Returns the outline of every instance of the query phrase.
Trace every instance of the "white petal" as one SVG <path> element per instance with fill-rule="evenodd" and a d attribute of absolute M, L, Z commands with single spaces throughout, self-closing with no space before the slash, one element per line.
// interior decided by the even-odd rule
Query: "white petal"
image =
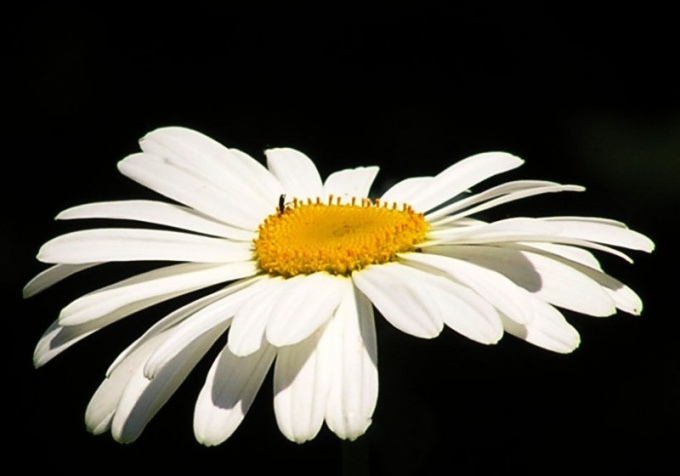
<path fill-rule="evenodd" d="M 34 351 L 33 360 L 34 366 L 38 368 L 44 365 L 69 347 L 98 330 L 103 326 L 98 323 L 88 323 L 78 326 L 73 326 L 65 327 L 61 326 L 58 320 L 53 322 L 41 337 Z"/>
<path fill-rule="evenodd" d="M 618 256 L 627 261 L 633 262 L 628 256 L 617 250 L 607 246 L 581 239 L 562 235 L 562 228 L 558 225 L 545 220 L 521 217 L 501 220 L 492 223 L 463 227 L 452 227 L 448 226 L 434 229 L 428 234 L 428 241 L 420 246 L 424 247 L 445 244 L 453 244 L 457 246 L 467 244 L 500 244 L 504 246 L 508 244 L 539 242 L 548 242 L 578 246 L 603 251 Z"/>
<path fill-rule="evenodd" d="M 248 173 L 241 174 L 241 178 L 250 182 L 251 186 L 259 192 L 268 203 L 277 202 L 280 195 L 285 192 L 283 186 L 273 174 L 262 164 L 240 150 L 234 149 L 229 149 L 232 155 L 238 158 L 248 166 Z"/>
<path fill-rule="evenodd" d="M 614 285 L 612 286 L 601 283 L 614 302 L 617 308 L 630 314 L 637 315 L 641 314 L 643 307 L 643 303 L 640 297 L 629 287 L 606 275 L 609 278 L 620 285 Z"/>
<path fill-rule="evenodd" d="M 439 217 L 448 216 L 436 222 L 436 225 L 440 225 L 453 222 L 461 218 L 487 210 L 510 202 L 529 197 L 549 193 L 556 193 L 568 191 L 575 192 L 585 191 L 583 186 L 554 184 L 540 187 L 532 187 L 528 189 L 518 190 L 485 202 L 474 207 L 468 208 L 463 211 L 452 215 L 448 215 L 454 211 L 460 209 L 464 204 L 469 207 L 469 203 L 463 203 L 467 200 L 461 200 L 437 210 L 427 215 L 428 221 L 436 220 Z M 479 195 L 469 197 L 470 202 L 479 201 Z"/>
<path fill-rule="evenodd" d="M 214 362 L 209 372 L 206 380 L 197 400 L 194 415 L 194 431 L 197 441 L 205 445 L 210 446 L 219 444 L 226 440 L 237 429 L 251 405 L 264 380 L 276 354 L 275 348 L 266 344 L 257 351 L 246 357 L 235 356 L 225 346 Z"/>
<path fill-rule="evenodd" d="M 278 293 L 278 299 L 266 329 L 266 339 L 273 345 L 278 347 L 296 344 L 309 336 L 327 321 L 332 315 L 339 303 L 343 284 L 347 278 L 335 276 L 321 272 L 308 275 L 301 275 L 285 280 L 285 290 Z"/>
<path fill-rule="evenodd" d="M 180 293 L 157 296 L 114 309 L 94 319 L 85 321 L 78 324 L 62 324 L 58 319 L 53 325 L 48 331 L 51 333 L 43 336 L 44 344 L 42 341 L 36 349 L 36 353 L 34 358 L 38 358 L 38 351 L 45 355 L 40 356 L 42 365 L 77 342 L 86 335 L 116 322 L 138 311 L 152 306 L 163 301 L 170 299 L 179 295 Z"/>
<path fill-rule="evenodd" d="M 58 320 L 53 323 L 42 336 L 34 352 L 34 366 L 40 367 L 82 339 L 116 321 L 140 309 L 150 306 L 167 298 L 165 295 L 154 299 L 145 300 L 110 313 L 98 319 L 77 325 L 64 326 L 60 325 Z M 156 323 L 122 353 L 118 357 L 109 368 L 107 375 L 111 373 L 122 359 L 126 358 L 127 354 L 131 352 L 148 340 L 180 322 L 185 318 L 220 297 L 233 291 L 227 288 L 192 302 L 170 314 Z M 231 287 L 244 286 L 236 283 Z"/>
<path fill-rule="evenodd" d="M 61 220 L 76 219 L 112 219 L 131 220 L 168 226 L 203 234 L 227 238 L 239 241 L 251 241 L 255 236 L 254 232 L 230 226 L 203 215 L 189 208 L 170 203 L 146 200 L 129 200 L 125 201 L 118 201 L 91 203 L 74 207 L 61 212 L 56 218 Z"/>
<path fill-rule="evenodd" d="M 237 356 L 246 356 L 258 350 L 266 343 L 265 334 L 266 326 L 272 315 L 276 311 L 275 307 L 280 294 L 286 290 L 281 277 L 267 277 L 259 284 L 257 294 L 242 305 L 234 316 L 228 337 L 228 345 L 230 352 Z"/>
<path fill-rule="evenodd" d="M 579 346 L 580 337 L 577 331 L 568 323 L 557 309 L 535 297 L 531 302 L 534 308 L 534 318 L 531 323 L 524 325 L 519 324 L 502 315 L 503 324 L 507 332 L 532 344 L 554 352 L 563 353 L 570 353 Z"/>
<path fill-rule="evenodd" d="M 612 315 L 617 311 L 611 296 L 600 287 L 597 282 L 566 262 L 561 262 L 538 254 L 527 252 L 522 252 L 541 277 L 540 288 L 533 294 L 557 306 L 590 315 L 602 317 Z M 589 270 L 589 268 L 581 268 L 581 270 Z"/>
<path fill-rule="evenodd" d="M 438 174 L 430 184 L 409 200 L 409 204 L 416 210 L 426 212 L 454 197 L 482 181 L 493 176 L 520 166 L 524 161 L 510 154 L 502 152 L 490 152 L 475 155 L 459 161 Z"/>
<path fill-rule="evenodd" d="M 163 340 L 164 336 L 158 335 L 151 339 L 146 340 L 143 345 L 139 346 L 127 354 L 125 358 L 120 360 L 120 363 L 113 372 L 109 373 L 100 385 L 87 406 L 85 420 L 88 431 L 98 435 L 108 431 L 124 391 L 134 374 L 143 364 L 155 347 Z"/>
<path fill-rule="evenodd" d="M 76 273 L 95 266 L 101 263 L 87 263 L 85 264 L 73 265 L 59 264 L 52 266 L 38 274 L 27 283 L 23 289 L 23 297 L 26 298 L 33 296 L 39 293 L 66 278 Z"/>
<path fill-rule="evenodd" d="M 152 380 L 168 362 L 176 356 L 179 351 L 201 336 L 217 327 L 224 328 L 231 323 L 231 318 L 246 301 L 258 293 L 261 280 L 242 281 L 238 286 L 231 286 L 227 289 L 231 291 L 219 299 L 203 307 L 188 318 L 177 324 L 169 338 L 155 350 L 146 363 L 144 369 L 144 375 Z"/>
<path fill-rule="evenodd" d="M 275 364 L 274 379 L 274 407 L 278 426 L 283 435 L 293 442 L 302 443 L 314 438 L 320 429 L 324 419 L 331 382 L 332 355 L 328 343 L 322 342 L 327 338 L 323 327 L 303 341 L 295 345 L 280 348 Z"/>
<path fill-rule="evenodd" d="M 336 172 L 330 175 L 326 180 L 324 184 L 324 198 L 331 195 L 334 197 L 342 197 L 343 203 L 347 203 L 353 197 L 368 197 L 371 186 L 379 170 L 377 166 L 361 167 L 351 169 L 347 169 Z"/>
<path fill-rule="evenodd" d="M 313 162 L 304 154 L 296 150 L 288 148 L 277 148 L 266 150 L 267 164 L 269 169 L 281 184 L 283 191 L 288 197 L 301 199 L 321 197 L 323 192 L 323 188 L 321 178 L 317 169 Z"/>
<path fill-rule="evenodd" d="M 214 183 L 209 178 L 190 167 L 181 166 L 165 158 L 147 153 L 137 153 L 129 156 L 118 163 L 119 170 L 124 175 L 154 191 L 188 206 L 231 226 L 248 230 L 255 230 L 264 218 L 275 210 L 276 202 L 251 201 L 236 188 Z"/>
<path fill-rule="evenodd" d="M 554 256 L 558 256 L 597 270 L 601 270 L 601 266 L 597 258 L 589 251 L 573 246 L 553 244 L 554 243 L 541 243 L 533 242 L 529 244 L 523 244 L 522 248 L 530 251 L 534 251 L 538 253 L 548 253 Z"/>
<path fill-rule="evenodd" d="M 224 288 L 218 291 L 195 300 L 177 309 L 158 321 L 153 325 L 140 337 L 123 351 L 110 366 L 107 372 L 107 375 L 114 371 L 118 364 L 132 352 L 149 340 L 184 321 L 184 320 L 213 303 L 250 285 L 260 278 L 256 277 L 235 282 Z"/>
<path fill-rule="evenodd" d="M 151 132 L 141 139 L 140 144 L 143 151 L 166 158 L 181 166 L 194 170 L 217 185 L 236 190 L 247 201 L 252 202 L 275 203 L 280 192 L 280 185 L 268 170 L 261 164 L 246 154 L 235 149 L 228 149 L 216 141 L 194 130 L 178 127 L 164 127 Z"/>
<path fill-rule="evenodd" d="M 526 180 L 518 180 L 504 183 L 481 192 L 466 196 L 447 205 L 429 213 L 426 216 L 431 223 L 439 218 L 457 211 L 465 210 L 474 205 L 486 202 L 497 197 L 501 197 L 518 192 L 536 190 L 544 187 L 560 185 L 558 183 L 546 181 Z"/>
<path fill-rule="evenodd" d="M 559 228 L 543 220 L 531 218 L 520 217 L 500 220 L 490 223 L 482 223 L 478 225 L 465 227 L 446 226 L 436 227 L 429 233 L 428 238 L 436 240 L 444 238 L 451 242 L 460 243 L 474 243 L 512 241 L 545 241 L 549 242 L 558 237 Z"/>
<path fill-rule="evenodd" d="M 470 288 L 511 319 L 521 324 L 526 324 L 532 320 L 532 307 L 525 302 L 528 293 L 498 272 L 461 260 L 445 256 L 426 253 L 406 253 L 400 256 L 408 262 L 421 263 L 444 272 L 460 283 Z"/>
<path fill-rule="evenodd" d="M 423 190 L 430 186 L 434 179 L 434 177 L 414 177 L 403 180 L 393 185 L 380 197 L 382 202 L 389 203 L 395 202 L 399 204 L 404 203 L 410 203 L 411 198 L 418 195 Z"/>
<path fill-rule="evenodd" d="M 502 338 L 503 328 L 498 312 L 485 300 L 468 288 L 443 277 L 425 272 L 421 279 L 427 284 L 432 299 L 440 309 L 443 321 L 448 327 L 470 339 L 483 344 L 494 344 Z"/>
<path fill-rule="evenodd" d="M 188 375 L 193 368 L 214 343 L 224 330 L 218 327 L 205 334 L 185 348 L 159 372 L 154 379 L 150 380 L 144 377 L 142 368 L 138 366 L 124 391 L 111 424 L 112 435 L 117 442 L 131 442 L 137 439 L 150 420 L 166 402 Z"/>
<path fill-rule="evenodd" d="M 588 261 L 580 261 L 569 259 L 570 257 L 574 257 L 574 253 L 564 254 L 550 253 L 550 251 L 556 251 L 559 253 L 562 249 L 554 249 L 555 244 L 552 248 L 543 246 L 538 250 L 534 251 L 538 254 L 542 254 L 552 259 L 571 267 L 587 276 L 601 286 L 601 287 L 611 298 L 617 308 L 634 315 L 638 315 L 641 313 L 643 304 L 639 296 L 631 289 L 619 281 L 603 272 L 597 267 L 591 266 Z M 530 246 L 522 248 L 527 251 L 534 250 L 534 246 Z M 569 251 L 576 250 L 575 248 Z"/>
<path fill-rule="evenodd" d="M 420 338 L 432 338 L 438 336 L 443 327 L 442 312 L 432 297 L 433 290 L 424 282 L 424 273 L 397 263 L 388 263 L 381 265 L 374 265 L 353 273 L 352 278 L 358 289 L 367 296 L 388 322 L 403 332 Z"/>
<path fill-rule="evenodd" d="M 66 264 L 81 264 L 112 261 L 185 261 L 213 263 L 244 261 L 252 258 L 252 244 L 235 242 L 224 239 L 163 230 L 116 228 L 102 228 L 74 232 L 54 238 L 42 246 L 37 258 L 44 262 Z"/>
<path fill-rule="evenodd" d="M 340 438 L 353 440 L 362 435 L 371 423 L 378 395 L 377 347 L 375 326 L 372 303 L 359 291 L 355 289 L 349 281 L 345 293 L 333 319 L 328 325 L 329 341 L 332 350 L 331 363 L 334 367 L 330 373 L 332 379 L 325 419 L 329 428 Z"/>
<path fill-rule="evenodd" d="M 633 315 L 640 315 L 642 311 L 643 305 L 641 298 L 631 289 L 627 286 L 609 275 L 587 268 L 577 268 L 582 272 L 598 283 L 602 288 L 610 297 L 618 309 Z"/>
<path fill-rule="evenodd" d="M 216 284 L 254 275 L 259 271 L 252 262 L 215 265 L 189 263 L 165 267 L 132 277 L 88 294 L 75 300 L 62 310 L 59 322 L 63 325 L 75 325 L 100 318 L 119 311 L 118 319 L 149 306 L 182 294 Z"/>
<path fill-rule="evenodd" d="M 543 219 L 551 223 L 558 224 L 561 230 L 561 235 L 591 241 L 632 249 L 649 252 L 653 251 L 654 247 L 654 243 L 649 238 L 642 234 L 629 229 L 620 223 L 607 220 L 594 219 L 586 217 L 551 217 Z"/>
<path fill-rule="evenodd" d="M 480 265 L 497 271 L 505 275 L 517 284 L 540 298 L 560 307 L 595 316 L 608 316 L 616 311 L 613 300 L 595 281 L 572 266 L 538 254 L 509 248 L 480 246 L 456 246 L 449 249 L 446 253 L 464 260 L 471 261 Z"/>

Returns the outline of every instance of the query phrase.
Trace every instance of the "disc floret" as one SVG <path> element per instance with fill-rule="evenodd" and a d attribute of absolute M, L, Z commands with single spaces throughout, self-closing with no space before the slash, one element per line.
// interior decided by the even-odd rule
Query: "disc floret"
<path fill-rule="evenodd" d="M 352 198 L 348 203 L 342 203 L 341 198 L 330 196 L 325 203 L 320 198 L 303 201 L 296 199 L 277 208 L 276 213 L 269 215 L 259 227 L 258 236 L 254 241 L 256 258 L 261 268 L 269 274 L 290 277 L 300 274 L 323 272 L 339 275 L 348 275 L 369 265 L 394 261 L 399 253 L 414 251 L 425 239 L 429 226 L 422 213 L 417 213 L 406 203 L 400 207 L 395 203 L 389 204 L 376 200 Z"/>

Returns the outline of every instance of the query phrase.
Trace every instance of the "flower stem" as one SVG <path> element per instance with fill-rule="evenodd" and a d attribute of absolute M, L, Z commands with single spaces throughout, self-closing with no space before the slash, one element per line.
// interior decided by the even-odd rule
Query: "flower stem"
<path fill-rule="evenodd" d="M 370 472 L 369 467 L 369 456 L 368 439 L 364 436 L 354 441 L 342 440 L 342 454 L 343 476 L 369 476 Z"/>

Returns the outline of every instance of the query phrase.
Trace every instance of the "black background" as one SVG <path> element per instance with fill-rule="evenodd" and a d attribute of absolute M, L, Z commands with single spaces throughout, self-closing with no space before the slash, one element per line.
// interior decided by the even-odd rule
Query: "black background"
<path fill-rule="evenodd" d="M 636 252 L 634 266 L 606 256 L 605 268 L 639 292 L 646 305 L 641 318 L 620 314 L 604 320 L 564 313 L 582 335 L 582 346 L 571 355 L 555 355 L 506 336 L 496 347 L 480 346 L 448 330 L 431 342 L 403 335 L 379 319 L 380 396 L 373 424 L 362 440 L 369 453 L 371 474 L 425 474 L 440 468 L 445 474 L 568 473 L 586 469 L 622 474 L 676 474 L 680 424 L 680 346 L 677 342 L 677 246 L 673 230 L 678 214 L 680 167 L 680 77 L 676 69 L 679 42 L 670 12 L 630 9 L 605 12 L 495 8 L 463 4 L 447 8 L 354 9 L 330 4 L 311 9 L 283 7 L 201 9 L 198 5 L 178 7 L 82 10 L 65 6 L 33 6 L 7 13 L 3 21 L 5 101 L 2 250 L 2 291 L 5 304 L 5 454 L 35 468 L 85 473 L 101 468 L 210 469 L 227 472 L 274 469 L 299 474 L 341 474 L 341 443 L 325 426 L 315 440 L 300 446 L 287 441 L 275 427 L 269 379 L 239 430 L 224 445 L 206 449 L 192 439 L 192 407 L 210 361 L 203 362 L 133 445 L 118 445 L 107 435 L 96 437 L 86 433 L 82 419 L 88 401 L 115 355 L 171 307 L 157 307 L 93 335 L 37 371 L 31 364 L 33 346 L 64 305 L 87 290 L 111 281 L 112 275 L 76 277 L 28 301 L 21 301 L 21 286 L 44 267 L 33 258 L 47 239 L 85 224 L 56 223 L 52 219 L 61 209 L 91 201 L 153 197 L 151 193 L 117 174 L 116 161 L 137 150 L 137 138 L 157 127 L 174 124 L 194 128 L 261 159 L 265 147 L 297 147 L 316 161 L 323 175 L 347 166 L 381 165 L 377 188 L 411 175 L 431 175 L 471 153 L 502 149 L 526 158 L 526 165 L 503 179 L 532 178 L 586 185 L 588 192 L 533 199 L 496 210 L 493 216 L 569 214 L 613 217 L 654 238 L 658 249 L 650 256 Z"/>

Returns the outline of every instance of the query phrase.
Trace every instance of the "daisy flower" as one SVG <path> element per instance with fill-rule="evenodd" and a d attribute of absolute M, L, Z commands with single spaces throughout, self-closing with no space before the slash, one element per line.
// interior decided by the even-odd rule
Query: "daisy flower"
<path fill-rule="evenodd" d="M 323 182 L 313 162 L 301 152 L 286 147 L 266 150 L 267 167 L 239 150 L 230 149 L 193 130 L 173 127 L 157 129 L 140 140 L 142 152 L 125 157 L 118 166 L 122 174 L 173 201 L 136 200 L 93 203 L 64 210 L 56 218 L 129 220 L 156 225 L 148 228 L 96 228 L 64 234 L 44 244 L 37 259 L 52 265 L 27 284 L 24 295 L 31 296 L 77 272 L 109 262 L 160 261 L 163 265 L 86 294 L 67 305 L 41 338 L 34 353 L 35 366 L 41 366 L 83 338 L 138 311 L 209 286 L 211 290 L 159 320 L 115 359 L 86 410 L 86 427 L 95 434 L 110 431 L 117 441 L 133 442 L 204 355 L 226 334 L 195 405 L 194 429 L 197 440 L 206 445 L 220 444 L 238 428 L 272 365 L 275 415 L 282 434 L 298 443 L 314 438 L 324 423 L 340 438 L 354 440 L 369 428 L 378 396 L 375 308 L 395 328 L 419 338 L 435 338 L 446 326 L 481 344 L 495 344 L 505 332 L 550 351 L 568 353 L 579 345 L 579 334 L 564 318 L 559 308 L 594 316 L 641 312 L 642 301 L 630 288 L 603 272 L 592 251 L 610 253 L 630 261 L 620 248 L 651 252 L 653 241 L 614 220 L 586 217 L 509 218 L 487 223 L 471 216 L 514 200 L 548 193 L 584 190 L 579 186 L 532 180 L 511 181 L 472 195 L 468 190 L 488 178 L 519 167 L 524 161 L 508 153 L 490 151 L 459 161 L 435 176 L 408 178 L 389 188 L 379 200 L 367 198 L 379 167 L 361 167 L 334 172 Z"/>

